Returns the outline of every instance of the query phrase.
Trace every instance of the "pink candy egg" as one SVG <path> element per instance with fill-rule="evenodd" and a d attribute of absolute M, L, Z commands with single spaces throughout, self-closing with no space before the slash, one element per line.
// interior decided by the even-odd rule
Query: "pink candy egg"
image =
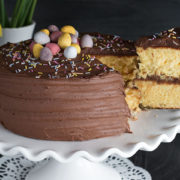
<path fill-rule="evenodd" d="M 48 28 L 49 31 L 52 32 L 59 31 L 59 28 L 55 25 L 49 25 Z"/>
<path fill-rule="evenodd" d="M 60 37 L 62 33 L 59 31 L 54 31 L 56 32 L 52 32 L 50 36 L 50 38 L 52 42 L 56 42 L 57 44 L 59 37 Z"/>
<path fill-rule="evenodd" d="M 60 47 L 55 43 L 49 43 L 45 45 L 47 46 L 46 47 L 50 49 L 53 55 L 55 55 L 60 51 Z"/>
<path fill-rule="evenodd" d="M 47 47 L 45 47 L 41 50 L 40 55 L 40 60 L 47 61 L 52 61 L 53 57 L 51 50 Z"/>
<path fill-rule="evenodd" d="M 91 36 L 87 34 L 86 34 L 82 36 L 81 41 L 81 47 L 83 48 L 87 48 L 85 47 L 89 48 L 92 48 L 93 46 L 93 40 Z"/>
<path fill-rule="evenodd" d="M 29 46 L 31 52 L 33 52 L 33 48 L 34 44 L 36 44 L 33 40 Z"/>

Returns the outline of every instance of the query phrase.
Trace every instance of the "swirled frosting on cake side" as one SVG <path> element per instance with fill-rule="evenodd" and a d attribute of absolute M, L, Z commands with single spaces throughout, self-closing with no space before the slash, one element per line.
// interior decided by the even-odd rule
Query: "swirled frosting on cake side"
<path fill-rule="evenodd" d="M 123 81 L 120 75 L 117 73 L 112 72 L 103 76 L 98 76 L 87 79 L 80 78 L 58 79 L 53 80 L 49 79 L 37 79 L 29 77 L 23 74 L 15 74 L 8 71 L 0 71 L 0 121 L 6 128 L 18 134 L 28 137 L 40 139 L 57 140 L 85 140 L 109 136 L 115 136 L 126 132 L 130 132 L 128 121 L 130 115 L 128 107 L 125 101 L 124 92 Z"/>

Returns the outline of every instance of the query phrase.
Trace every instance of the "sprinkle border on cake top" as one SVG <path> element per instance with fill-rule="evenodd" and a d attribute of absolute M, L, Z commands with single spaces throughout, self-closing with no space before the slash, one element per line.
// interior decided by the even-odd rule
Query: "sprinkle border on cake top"
<path fill-rule="evenodd" d="M 6 68 L 12 72 L 14 72 L 18 74 L 25 74 L 25 73 L 36 78 L 44 78 L 55 79 L 64 77 L 67 78 L 79 77 L 86 78 L 93 76 L 98 75 L 102 73 L 111 72 L 115 70 L 111 68 L 110 68 L 103 64 L 99 61 L 93 56 L 83 54 L 78 56 L 77 58 L 69 60 L 66 57 L 65 59 L 62 53 L 59 53 L 55 56 L 54 56 L 52 61 L 46 62 L 48 61 L 43 61 L 37 58 L 33 57 L 29 50 L 28 45 L 32 42 L 30 41 L 26 41 L 16 44 L 8 44 L 1 48 L 0 53 L 0 59 L 3 59 L 3 61 L 0 61 L 1 66 Z M 18 49 L 21 48 L 23 49 Z"/>

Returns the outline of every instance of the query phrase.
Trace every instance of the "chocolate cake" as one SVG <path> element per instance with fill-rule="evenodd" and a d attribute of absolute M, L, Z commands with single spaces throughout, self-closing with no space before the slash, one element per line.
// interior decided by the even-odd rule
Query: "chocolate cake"
<path fill-rule="evenodd" d="M 71 46 L 65 47 L 68 41 L 61 38 L 57 41 L 61 49 L 52 56 L 56 49 L 50 49 L 56 45 L 48 44 L 49 40 L 47 37 L 43 40 L 38 38 L 43 36 L 48 30 L 42 32 L 35 36 L 36 43 L 30 40 L 14 44 L 8 43 L 0 48 L 0 102 L 0 122 L 8 129 L 18 134 L 32 138 L 52 140 L 86 140 L 109 136 L 114 136 L 123 133 L 130 132 L 128 121 L 130 117 L 130 112 L 125 100 L 124 87 L 124 83 L 120 73 L 102 63 L 91 53 L 92 47 L 82 48 L 81 52 L 75 58 L 74 55 L 76 49 Z M 63 28 L 63 35 L 69 37 L 64 31 L 68 31 L 67 28 Z M 38 41 L 42 43 L 41 46 Z M 74 56 L 72 58 L 66 58 Z"/>
<path fill-rule="evenodd" d="M 180 104 L 179 100 L 180 96 L 180 28 L 174 28 L 151 36 L 146 36 L 139 39 L 136 43 L 136 48 L 140 63 L 139 64 L 139 68 L 137 78 L 135 81 L 135 86 L 140 90 L 141 100 L 140 99 L 141 106 L 151 108 L 180 108 Z"/>

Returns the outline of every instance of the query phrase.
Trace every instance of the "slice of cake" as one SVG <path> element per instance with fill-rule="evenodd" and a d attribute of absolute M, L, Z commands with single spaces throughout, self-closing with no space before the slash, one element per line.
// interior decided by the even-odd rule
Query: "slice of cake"
<path fill-rule="evenodd" d="M 135 81 L 135 86 L 140 90 L 141 98 L 140 102 L 142 107 L 157 108 L 180 108 L 180 104 L 179 100 L 180 96 L 180 28 L 174 28 L 167 31 L 164 31 L 158 34 L 152 36 L 148 36 L 140 38 L 136 43 L 136 48 L 140 63 L 139 64 L 139 70 L 137 78 Z"/>
<path fill-rule="evenodd" d="M 34 41 L 30 40 L 15 44 L 8 43 L 0 48 L 0 122 L 8 129 L 18 134 L 28 137 L 40 139 L 55 140 L 86 140 L 103 137 L 119 135 L 123 133 L 130 132 L 128 121 L 130 117 L 130 112 L 127 104 L 125 100 L 124 83 L 120 74 L 102 63 L 93 56 L 87 53 L 81 53 L 81 49 L 78 43 L 72 43 L 72 39 L 75 42 L 72 35 L 77 36 L 77 32 L 70 26 L 61 28 L 61 32 L 57 30 L 53 31 L 54 27 L 50 26 L 49 30 L 45 29 L 35 34 Z M 58 45 L 56 38 L 51 34 L 61 34 L 58 38 Z M 83 42 L 88 46 L 92 42 Z"/>

